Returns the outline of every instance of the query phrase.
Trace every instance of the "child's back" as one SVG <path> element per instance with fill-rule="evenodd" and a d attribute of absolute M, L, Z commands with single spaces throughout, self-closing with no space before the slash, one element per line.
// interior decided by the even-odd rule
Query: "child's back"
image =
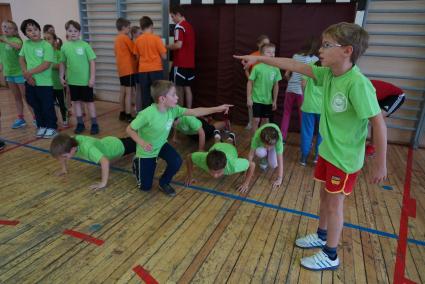
<path fill-rule="evenodd" d="M 114 51 L 116 59 L 117 69 L 119 77 L 135 74 L 137 67 L 137 63 L 133 55 L 134 45 L 133 41 L 125 34 L 118 34 L 115 39 L 114 46 Z"/>

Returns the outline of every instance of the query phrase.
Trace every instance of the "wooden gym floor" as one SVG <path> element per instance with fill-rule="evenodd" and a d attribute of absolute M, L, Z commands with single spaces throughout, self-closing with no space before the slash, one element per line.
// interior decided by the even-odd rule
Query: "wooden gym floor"
<path fill-rule="evenodd" d="M 390 144 L 388 152 L 388 168 L 389 178 L 384 187 L 368 184 L 371 159 L 367 160 L 353 193 L 346 201 L 345 225 L 339 248 L 339 255 L 342 261 L 340 269 L 334 272 L 313 272 L 300 268 L 300 258 L 311 254 L 315 250 L 302 250 L 293 246 L 296 238 L 316 230 L 318 222 L 319 185 L 312 180 L 312 163 L 304 168 L 298 165 L 299 152 L 297 135 L 292 133 L 284 154 L 284 182 L 279 190 L 272 191 L 270 185 L 273 173 L 256 172 L 251 189 L 246 196 L 239 194 L 234 188 L 242 179 L 237 175 L 215 180 L 197 170 L 197 182 L 191 189 L 180 186 L 186 174 L 184 166 L 174 179 L 177 195 L 174 199 L 164 195 L 155 188 L 149 193 L 139 192 L 130 170 L 131 158 L 124 158 L 114 163 L 108 187 L 104 191 L 92 192 L 87 187 L 101 178 L 99 168 L 84 161 L 70 161 L 70 174 L 65 177 L 55 177 L 58 164 L 47 152 L 50 140 L 34 139 L 34 127 L 30 125 L 18 130 L 9 129 L 15 114 L 13 98 L 8 90 L 0 90 L 0 106 L 2 111 L 0 137 L 7 140 L 7 147 L 0 155 L 0 220 L 18 220 L 18 225 L 0 225 L 0 283 L 143 283 L 140 275 L 150 284 L 149 276 L 162 283 L 393 283 L 396 258 L 403 259 L 403 255 L 396 254 L 402 207 L 408 148 Z M 414 151 L 410 196 L 416 200 L 416 218 L 409 218 L 405 277 L 417 283 L 425 283 L 425 149 Z M 124 136 L 126 124 L 118 121 L 118 105 L 113 103 L 96 102 L 101 130 L 99 137 L 109 135 Z M 238 149 L 241 155 L 246 155 L 249 147 L 249 134 L 240 126 L 235 128 L 237 132 Z M 104 241 L 100 246 L 62 233 L 67 229 L 81 232 Z M 184 156 L 197 147 L 183 138 L 177 149 Z M 164 169 L 161 163 L 156 176 Z M 141 266 L 145 273 L 138 274 Z"/>

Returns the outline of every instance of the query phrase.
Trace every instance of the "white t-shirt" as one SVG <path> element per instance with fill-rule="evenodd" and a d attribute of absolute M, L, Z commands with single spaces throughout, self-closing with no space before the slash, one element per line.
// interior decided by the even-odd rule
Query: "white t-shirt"
<path fill-rule="evenodd" d="M 294 72 L 293 71 L 291 78 L 289 79 L 287 88 L 286 92 L 290 92 L 295 93 L 301 95 L 303 95 L 302 86 L 301 87 L 302 74 Z M 315 61 L 319 60 L 316 56 L 312 55 L 307 56 L 298 54 L 294 54 L 293 59 L 297 61 L 301 62 L 305 64 L 308 64 L 312 62 L 317 62 Z"/>

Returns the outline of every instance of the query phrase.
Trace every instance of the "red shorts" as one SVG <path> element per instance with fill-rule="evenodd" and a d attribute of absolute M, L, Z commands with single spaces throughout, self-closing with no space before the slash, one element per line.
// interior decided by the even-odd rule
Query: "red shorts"
<path fill-rule="evenodd" d="M 348 174 L 343 171 L 319 156 L 317 164 L 315 168 L 314 177 L 317 181 L 325 182 L 325 191 L 332 193 L 343 193 L 348 196 L 353 190 L 357 176 L 359 171 L 354 173 Z"/>

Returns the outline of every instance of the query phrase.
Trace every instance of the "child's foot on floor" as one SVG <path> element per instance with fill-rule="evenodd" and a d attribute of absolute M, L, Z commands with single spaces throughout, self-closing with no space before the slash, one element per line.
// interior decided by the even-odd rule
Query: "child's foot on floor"
<path fill-rule="evenodd" d="M 168 184 L 164 185 L 161 186 L 160 184 L 160 190 L 169 196 L 176 196 L 176 193 L 173 187 L 172 187 Z"/>
<path fill-rule="evenodd" d="M 81 123 L 77 123 L 77 125 L 74 131 L 75 134 L 79 134 L 83 132 L 85 129 L 85 125 Z"/>
<path fill-rule="evenodd" d="M 98 124 L 92 124 L 91 126 L 90 133 L 91 135 L 95 135 L 99 133 L 99 128 Z"/>
<path fill-rule="evenodd" d="M 16 129 L 26 126 L 26 121 L 24 119 L 20 118 L 19 118 L 15 120 L 11 127 L 12 129 Z"/>
<path fill-rule="evenodd" d="M 326 243 L 327 242 L 320 239 L 317 233 L 313 233 L 315 234 L 310 234 L 304 237 L 300 238 L 297 239 L 295 243 L 297 247 L 309 249 L 310 248 L 319 248 L 323 247 Z"/>
<path fill-rule="evenodd" d="M 301 266 L 309 270 L 317 271 L 330 270 L 336 270 L 339 266 L 339 259 L 337 256 L 335 260 L 330 259 L 328 255 L 321 250 L 317 253 L 309 257 L 305 257 L 301 259 Z"/>

